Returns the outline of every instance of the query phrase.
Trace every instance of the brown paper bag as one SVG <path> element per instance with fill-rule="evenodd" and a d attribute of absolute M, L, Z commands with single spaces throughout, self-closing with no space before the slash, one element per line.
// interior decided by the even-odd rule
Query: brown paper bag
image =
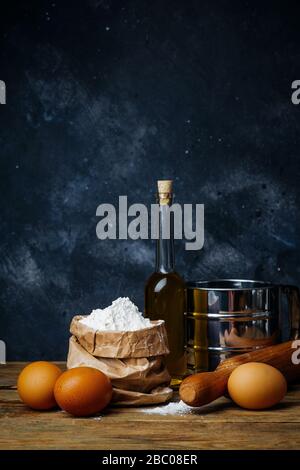
<path fill-rule="evenodd" d="M 169 353 L 166 330 L 163 322 L 154 322 L 152 327 L 132 332 L 114 332 L 96 331 L 79 322 L 82 316 L 75 316 L 72 321 L 70 330 L 73 335 L 70 339 L 67 364 L 68 368 L 87 366 L 93 367 L 103 372 L 111 379 L 114 390 L 112 402 L 116 404 L 129 405 L 142 405 L 163 403 L 171 398 L 172 390 L 168 387 L 170 380 L 170 376 L 164 364 L 164 356 Z"/>
<path fill-rule="evenodd" d="M 173 392 L 171 388 L 167 387 L 157 387 L 154 389 L 152 389 L 150 393 L 146 393 L 134 392 L 127 390 L 113 389 L 113 394 L 112 403 L 119 406 L 121 405 L 128 406 L 140 406 L 160 404 L 170 400 L 172 397 Z"/>
<path fill-rule="evenodd" d="M 161 355 L 165 355 L 169 353 L 167 335 L 163 321 L 158 321 L 152 322 L 152 326 L 138 331 L 128 331 L 124 332 L 114 331 L 103 331 L 95 330 L 80 322 L 79 320 L 85 317 L 79 315 L 74 317 L 71 323 L 70 331 L 79 341 L 82 346 L 91 354 L 101 357 L 119 358 L 148 357 Z"/>

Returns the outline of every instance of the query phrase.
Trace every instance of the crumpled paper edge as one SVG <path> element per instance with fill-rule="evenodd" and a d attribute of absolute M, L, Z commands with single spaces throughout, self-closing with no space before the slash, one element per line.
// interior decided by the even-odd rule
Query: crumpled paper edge
<path fill-rule="evenodd" d="M 158 356 L 169 354 L 168 342 L 166 329 L 163 321 L 159 321 L 153 322 L 151 327 L 136 331 L 118 332 L 113 332 L 94 330 L 79 321 L 83 316 L 77 315 L 72 320 L 70 327 L 70 331 L 78 340 L 83 347 L 91 354 L 95 356 L 111 358 L 133 358 Z"/>

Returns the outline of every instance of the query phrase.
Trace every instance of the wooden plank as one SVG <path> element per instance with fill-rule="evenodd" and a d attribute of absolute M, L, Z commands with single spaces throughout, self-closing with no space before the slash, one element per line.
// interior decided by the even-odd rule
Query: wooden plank
<path fill-rule="evenodd" d="M 9 429 L 8 419 L 1 421 L 1 432 L 0 447 L 7 449 L 259 449 L 299 449 L 300 444 L 299 431 L 299 426 L 292 423 L 281 423 L 280 428 L 270 428 L 269 423 L 255 423 L 254 427 L 246 423 L 212 423 L 190 422 L 187 416 L 176 419 L 158 421 L 153 418 L 142 421 L 128 418 L 124 420 L 105 418 L 101 421 L 63 417 L 52 419 L 42 419 L 38 417 L 30 420 L 26 423 L 21 419 L 14 420 L 14 427 Z M 64 418 L 69 423 L 64 423 Z"/>
<path fill-rule="evenodd" d="M 24 364 L 14 364 L 0 367 L 0 449 L 261 449 L 300 449 L 300 386 L 293 386 L 283 402 L 273 409 L 257 412 L 239 409 L 227 399 L 223 398 L 192 413 L 185 416 L 145 414 L 138 408 L 122 408 L 112 407 L 99 417 L 83 418 L 74 418 L 61 411 L 39 412 L 31 410 L 20 402 L 15 388 L 17 375 Z"/>
<path fill-rule="evenodd" d="M 4 388 L 11 387 L 16 387 L 17 379 L 19 372 L 29 363 L 11 362 L 5 365 L 1 364 L 0 367 L 0 390 Z M 65 371 L 66 366 L 65 362 L 54 362 Z"/>

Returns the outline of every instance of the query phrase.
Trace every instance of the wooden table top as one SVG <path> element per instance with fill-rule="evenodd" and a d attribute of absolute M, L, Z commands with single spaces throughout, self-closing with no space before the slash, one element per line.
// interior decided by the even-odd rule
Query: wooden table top
<path fill-rule="evenodd" d="M 20 402 L 16 389 L 16 380 L 19 372 L 25 363 L 9 363 L 0 367 L 0 449 L 59 449 L 154 450 L 177 449 L 185 450 L 220 449 L 300 449 L 300 385 L 292 387 L 282 403 L 273 409 L 255 412 L 240 409 L 227 399 L 222 398 L 194 413 L 185 415 L 159 415 L 143 413 L 139 408 L 128 407 L 110 408 L 99 418 L 74 418 L 62 411 L 39 412 L 31 410 Z"/>

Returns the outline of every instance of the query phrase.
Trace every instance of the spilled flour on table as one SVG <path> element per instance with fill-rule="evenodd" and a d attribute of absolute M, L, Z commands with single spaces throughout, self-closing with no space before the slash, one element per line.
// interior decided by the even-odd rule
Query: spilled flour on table
<path fill-rule="evenodd" d="M 182 401 L 178 401 L 180 402 L 171 402 L 166 405 L 163 405 L 155 407 L 143 408 L 141 411 L 144 413 L 150 414 L 169 415 L 184 415 L 193 413 L 198 411 L 201 409 L 198 407 L 191 407 L 187 405 Z"/>

